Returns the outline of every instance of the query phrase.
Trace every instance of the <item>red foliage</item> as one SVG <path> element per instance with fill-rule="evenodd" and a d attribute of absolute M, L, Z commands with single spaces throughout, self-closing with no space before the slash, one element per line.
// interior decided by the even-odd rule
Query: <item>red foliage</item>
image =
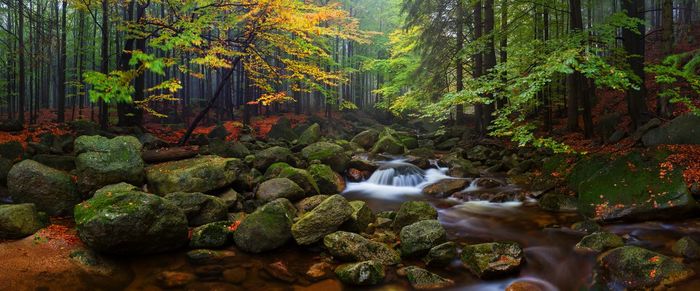
<path fill-rule="evenodd" d="M 666 145 L 661 148 L 668 150 L 671 154 L 667 158 L 660 166 L 662 169 L 662 176 L 676 168 L 683 169 L 683 175 L 685 182 L 689 185 L 696 183 L 700 183 L 700 145 Z"/>

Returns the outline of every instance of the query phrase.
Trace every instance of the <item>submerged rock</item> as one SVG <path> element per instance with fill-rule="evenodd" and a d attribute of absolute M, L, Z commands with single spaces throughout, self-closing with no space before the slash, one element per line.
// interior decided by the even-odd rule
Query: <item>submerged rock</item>
<path fill-rule="evenodd" d="M 228 208 L 222 199 L 217 197 L 200 193 L 185 193 L 179 192 L 177 193 L 172 193 L 165 196 L 166 199 L 172 202 L 181 209 L 186 214 L 189 226 L 198 226 L 210 223 L 224 220 L 227 218 Z"/>
<path fill-rule="evenodd" d="M 304 190 L 291 180 L 287 178 L 274 178 L 260 184 L 256 192 L 256 198 L 264 202 L 272 201 L 281 198 L 285 198 L 291 201 L 297 201 L 304 198 L 306 194 Z"/>
<path fill-rule="evenodd" d="M 32 203 L 36 205 L 37 210 L 45 212 L 50 215 L 70 215 L 74 206 L 80 202 L 81 198 L 71 177 L 68 173 L 48 167 L 32 160 L 25 160 L 14 165 L 9 172 L 7 177 L 9 193 L 15 203 Z"/>
<path fill-rule="evenodd" d="M 598 265 L 598 269 L 596 273 L 596 282 L 608 288 L 615 289 L 623 288 L 629 290 L 654 289 L 663 289 L 689 278 L 694 275 L 694 271 L 690 268 L 666 256 L 635 246 L 624 246 L 609 251 L 600 255 L 597 260 Z"/>
<path fill-rule="evenodd" d="M 572 230 L 589 234 L 600 231 L 602 229 L 600 225 L 598 225 L 595 221 L 591 220 L 585 220 L 580 222 L 574 223 L 571 227 Z"/>
<path fill-rule="evenodd" d="M 318 160 L 327 165 L 337 172 L 342 172 L 346 170 L 350 158 L 342 147 L 336 144 L 325 142 L 318 142 L 305 147 L 301 152 L 302 156 L 308 161 Z"/>
<path fill-rule="evenodd" d="M 450 287 L 455 285 L 453 280 L 443 278 L 443 277 L 421 268 L 413 266 L 410 266 L 403 269 L 409 282 L 414 289 L 421 290 L 441 289 Z"/>
<path fill-rule="evenodd" d="M 101 252 L 116 254 L 146 254 L 163 252 L 179 248 L 187 242 L 188 235 L 187 218 L 184 212 L 172 202 L 158 196 L 136 191 L 98 194 L 92 198 L 80 204 L 76 205 L 74 215 L 79 237 L 90 247 Z"/>
<path fill-rule="evenodd" d="M 222 188 L 233 183 L 243 170 L 243 164 L 239 159 L 231 158 L 224 158 L 216 156 L 202 156 L 202 157 L 165 163 L 152 166 L 146 169 L 149 190 L 160 195 L 163 195 L 176 192 L 206 192 Z"/>
<path fill-rule="evenodd" d="M 469 269 L 473 273 L 480 278 L 491 278 L 510 274 L 517 271 L 521 266 L 523 259 L 523 250 L 517 243 L 503 242 L 495 242 L 466 246 L 463 250 L 461 257 L 462 261 Z"/>
<path fill-rule="evenodd" d="M 337 259 L 347 261 L 356 261 L 375 260 L 383 264 L 390 265 L 394 265 L 401 262 L 401 258 L 398 252 L 389 247 L 388 245 L 370 240 L 358 234 L 350 232 L 338 231 L 325 236 L 323 242 L 327 250 Z"/>
<path fill-rule="evenodd" d="M 132 184 L 139 185 L 143 184 L 144 178 L 144 162 L 141 156 L 142 145 L 138 139 L 132 136 L 120 136 L 110 139 L 100 136 L 80 136 L 75 141 L 74 149 L 77 156 L 75 162 L 78 179 L 78 187 L 82 193 L 89 193 L 107 185 L 115 184 L 121 182 L 126 182 Z"/>
<path fill-rule="evenodd" d="M 700 259 L 700 244 L 692 238 L 686 236 L 680 239 L 673 245 L 672 249 L 674 253 L 683 257 L 693 260 Z"/>
<path fill-rule="evenodd" d="M 337 195 L 333 195 L 325 200 L 312 210 L 303 215 L 297 222 L 292 225 L 292 234 L 297 243 L 301 245 L 308 245 L 318 241 L 328 234 L 335 231 L 346 221 L 350 218 L 353 212 L 353 208 L 344 197 Z"/>
<path fill-rule="evenodd" d="M 294 219 L 296 215 L 296 210 L 292 204 L 285 198 L 275 200 L 264 205 L 251 214 L 245 217 L 236 230 L 234 234 L 234 240 L 237 246 L 244 251 L 254 253 L 258 253 L 275 249 L 285 244 L 292 237 L 291 228 Z"/>
<path fill-rule="evenodd" d="M 453 261 L 454 261 L 458 254 L 457 249 L 457 244 L 453 242 L 447 242 L 436 246 L 430 249 L 428 253 L 423 259 L 426 264 L 430 266 L 444 266 L 448 265 Z"/>
<path fill-rule="evenodd" d="M 376 261 L 364 261 L 364 262 L 345 264 L 340 266 L 335 269 L 335 272 L 341 282 L 351 285 L 374 285 L 382 283 L 386 275 L 384 269 L 384 265 Z"/>
<path fill-rule="evenodd" d="M 582 238 L 582 240 L 575 246 L 575 250 L 582 252 L 602 252 L 606 250 L 614 248 L 623 246 L 624 242 L 622 238 L 612 233 L 606 232 L 596 232 Z"/>
<path fill-rule="evenodd" d="M 446 241 L 446 231 L 437 220 L 423 220 L 407 226 L 403 227 L 400 233 L 401 247 L 401 255 L 407 257 L 425 255 L 432 248 Z"/>
<path fill-rule="evenodd" d="M 45 223 L 39 213 L 38 213 L 34 204 L 14 204 L 12 205 L 0 205 L 0 239 L 19 239 L 33 234 L 40 229 L 44 227 Z"/>
<path fill-rule="evenodd" d="M 420 201 L 409 201 L 402 203 L 400 208 L 397 212 L 395 216 L 392 228 L 396 230 L 399 230 L 406 226 L 422 220 L 433 220 L 438 218 L 437 210 L 430 205 L 426 202 Z"/>

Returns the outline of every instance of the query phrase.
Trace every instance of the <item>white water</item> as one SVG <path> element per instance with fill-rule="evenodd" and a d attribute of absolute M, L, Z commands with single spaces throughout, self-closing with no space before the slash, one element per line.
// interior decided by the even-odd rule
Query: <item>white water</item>
<path fill-rule="evenodd" d="M 396 160 L 380 163 L 380 168 L 366 181 L 355 183 L 348 183 L 344 192 L 359 192 L 375 198 L 379 198 L 389 200 L 401 199 L 401 197 L 408 195 L 421 195 L 423 188 L 438 181 L 449 178 L 446 174 L 447 168 L 438 168 L 423 170 L 403 160 Z"/>

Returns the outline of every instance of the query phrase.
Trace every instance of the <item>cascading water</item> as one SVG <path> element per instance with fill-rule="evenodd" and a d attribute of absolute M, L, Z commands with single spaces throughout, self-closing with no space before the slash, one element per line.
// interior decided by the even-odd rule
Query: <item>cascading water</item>
<path fill-rule="evenodd" d="M 443 168 L 437 168 L 424 170 L 403 160 L 392 160 L 394 161 L 381 162 L 379 167 L 371 176 L 367 181 L 356 183 L 348 183 L 345 192 L 358 192 L 388 200 L 401 198 L 410 195 L 420 195 L 423 187 L 442 179 L 449 178 L 445 173 L 447 169 Z"/>
<path fill-rule="evenodd" d="M 402 187 L 414 187 L 426 181 L 425 171 L 412 164 L 400 161 L 394 161 L 385 163 L 376 170 L 366 182 L 379 185 L 397 186 Z"/>

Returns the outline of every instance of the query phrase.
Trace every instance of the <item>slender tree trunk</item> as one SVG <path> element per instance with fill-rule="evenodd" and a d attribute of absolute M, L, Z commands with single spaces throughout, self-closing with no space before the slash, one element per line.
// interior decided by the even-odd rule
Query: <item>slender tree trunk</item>
<path fill-rule="evenodd" d="M 101 52 L 101 64 L 100 71 L 104 74 L 109 74 L 109 37 L 110 33 L 109 22 L 109 0 L 102 0 L 101 39 L 102 37 Z M 109 111 L 108 104 L 103 100 L 99 100 L 100 121 L 100 125 L 103 130 L 108 128 L 109 123 Z"/>
<path fill-rule="evenodd" d="M 461 56 L 461 52 L 463 48 L 464 44 L 464 9 L 463 4 L 461 0 L 457 0 L 456 14 L 456 32 L 457 36 L 456 42 L 457 42 L 455 51 L 456 55 L 456 91 L 461 92 L 464 88 L 464 68 L 463 61 Z M 459 103 L 456 107 L 455 118 L 457 124 L 461 125 L 465 123 L 464 112 L 464 105 Z"/>
<path fill-rule="evenodd" d="M 58 90 L 57 103 L 58 101 L 57 110 L 57 122 L 61 123 L 65 121 L 66 86 L 67 62 L 67 53 L 66 49 L 67 45 L 67 34 L 66 32 L 67 28 L 66 24 L 67 6 L 67 1 L 63 0 L 62 3 L 61 29 L 60 46 L 59 53 L 60 51 L 59 67 Z"/>
<path fill-rule="evenodd" d="M 673 53 L 674 35 L 673 4 L 673 0 L 663 0 L 662 11 L 662 38 L 661 43 L 663 56 L 665 57 L 670 55 Z M 667 97 L 657 96 L 657 113 L 664 118 L 670 118 L 673 110 Z M 662 90 L 669 89 L 665 86 L 660 89 Z"/>
<path fill-rule="evenodd" d="M 494 37 L 495 18 L 494 9 L 494 0 L 485 0 L 484 5 L 484 32 L 487 36 L 486 47 L 484 58 L 484 72 L 489 72 L 496 67 L 496 57 Z M 492 100 L 492 102 L 484 107 L 484 121 L 485 131 L 490 126 L 493 119 L 493 115 L 495 111 L 495 100 Z M 489 94 L 486 98 L 494 99 L 494 94 Z"/>
<path fill-rule="evenodd" d="M 638 32 L 627 29 L 623 29 L 623 45 L 627 54 L 627 59 L 631 69 L 641 82 L 638 85 L 639 89 L 630 88 L 627 92 L 628 112 L 632 121 L 633 130 L 641 126 L 643 122 L 642 115 L 646 113 L 646 98 L 647 92 L 645 84 L 645 73 L 644 69 L 645 51 L 645 34 L 646 32 L 644 24 L 640 24 L 637 28 Z M 634 18 L 644 20 L 645 5 L 644 0 L 623 0 L 622 5 L 628 16 Z"/>
<path fill-rule="evenodd" d="M 18 63 L 19 69 L 18 100 L 18 121 L 22 124 L 24 124 L 25 118 L 24 112 L 25 92 L 25 61 L 24 26 L 24 5 L 23 0 L 18 0 Z"/>
<path fill-rule="evenodd" d="M 482 8 L 482 0 L 478 0 L 474 2 L 473 12 L 474 26 L 474 35 L 475 41 L 478 41 L 483 35 Z M 484 112 L 484 104 L 475 104 L 475 116 L 477 131 L 481 134 L 485 133 Z M 473 55 L 474 64 L 473 71 L 473 78 L 480 78 L 483 74 L 483 54 L 480 50 L 476 50 L 478 51 Z"/>
<path fill-rule="evenodd" d="M 581 84 L 580 79 L 580 73 L 575 72 L 567 77 L 567 86 L 568 90 L 567 95 L 567 127 L 570 132 L 574 132 L 579 130 L 579 126 L 578 122 L 579 116 L 579 108 Z M 569 0 L 569 5 L 570 15 L 569 20 L 572 33 L 577 33 L 582 29 L 581 0 Z"/>

